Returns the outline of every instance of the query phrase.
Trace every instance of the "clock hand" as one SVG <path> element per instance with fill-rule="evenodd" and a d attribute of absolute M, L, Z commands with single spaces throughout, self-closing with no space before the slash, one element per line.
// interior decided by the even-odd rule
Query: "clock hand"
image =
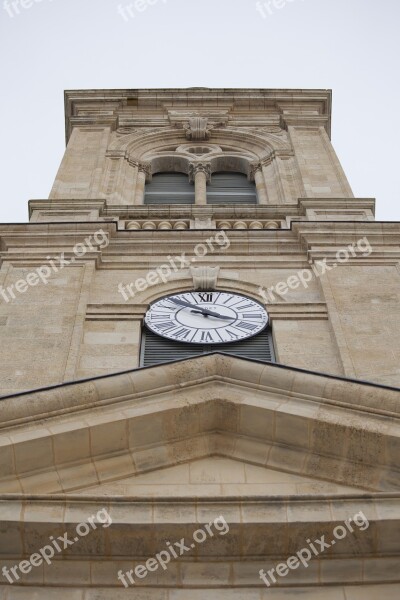
<path fill-rule="evenodd" d="M 220 319 L 227 320 L 233 320 L 233 317 L 230 317 L 222 315 L 213 311 L 211 311 L 207 309 L 198 309 L 190 311 L 193 313 L 197 313 L 200 312 L 200 313 L 205 315 L 206 316 L 212 316 Z"/>
<path fill-rule="evenodd" d="M 201 311 L 200 307 L 198 307 L 195 305 L 185 301 L 173 298 L 171 298 L 171 301 L 176 304 L 186 307 L 192 308 Z"/>
<path fill-rule="evenodd" d="M 201 307 L 195 305 L 185 301 L 173 298 L 172 297 L 171 301 L 176 304 L 193 309 L 192 312 L 198 312 L 206 316 L 212 316 L 225 320 L 232 320 L 232 318 L 230 317 L 225 316 L 221 315 L 220 314 Z"/>

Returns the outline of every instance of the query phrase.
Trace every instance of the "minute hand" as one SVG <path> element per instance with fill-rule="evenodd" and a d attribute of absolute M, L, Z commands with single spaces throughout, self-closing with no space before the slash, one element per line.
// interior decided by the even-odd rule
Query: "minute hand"
<path fill-rule="evenodd" d="M 192 304 L 188 302 L 176 299 L 172 299 L 172 302 L 179 305 L 190 308 L 195 312 L 200 312 L 200 313 L 208 316 L 212 316 L 225 320 L 232 320 L 232 317 L 228 317 L 207 309 L 199 307 L 199 306 Z"/>

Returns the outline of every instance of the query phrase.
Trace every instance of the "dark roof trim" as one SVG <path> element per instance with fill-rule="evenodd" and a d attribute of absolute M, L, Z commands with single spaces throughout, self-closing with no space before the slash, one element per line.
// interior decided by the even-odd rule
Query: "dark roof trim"
<path fill-rule="evenodd" d="M 383 389 L 393 391 L 400 392 L 400 388 L 385 385 L 363 380 L 360 380 L 313 371 L 271 362 L 266 362 L 234 356 L 228 353 L 224 353 L 216 351 L 210 353 L 205 356 L 209 357 L 215 355 L 224 356 L 240 360 L 244 360 L 253 363 L 266 365 L 266 364 L 279 369 L 316 376 L 338 381 L 342 381 L 370 387 L 378 389 Z M 65 382 L 44 387 L 28 390 L 5 396 L 0 396 L 0 401 L 10 398 L 22 397 L 34 393 L 51 390 L 74 385 L 91 382 L 145 370 L 158 368 L 160 365 L 145 367 L 139 367 L 134 369 L 122 371 L 94 377 Z M 163 363 L 162 367 L 170 364 L 183 363 L 190 360 L 195 360 L 198 358 L 204 358 L 203 354 L 201 357 L 194 357 Z"/>

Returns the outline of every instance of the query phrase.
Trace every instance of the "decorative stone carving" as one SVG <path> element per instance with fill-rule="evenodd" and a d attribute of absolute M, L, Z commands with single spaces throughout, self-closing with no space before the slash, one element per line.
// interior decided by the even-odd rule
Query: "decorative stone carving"
<path fill-rule="evenodd" d="M 126 229 L 129 230 L 140 230 L 141 228 L 141 226 L 139 222 L 135 221 L 131 221 L 126 223 Z"/>
<path fill-rule="evenodd" d="M 125 229 L 130 230 L 173 230 L 187 230 L 189 227 L 189 222 L 181 220 L 177 221 L 169 221 L 165 220 L 159 221 L 139 220 L 141 221 L 127 221 L 125 225 Z"/>
<path fill-rule="evenodd" d="M 230 109 L 227 107 L 223 108 L 215 106 L 211 108 L 206 108 L 200 106 L 192 109 L 188 108 L 172 108 L 168 109 L 168 117 L 171 125 L 179 129 L 184 129 L 189 140 L 199 141 L 208 139 L 213 128 L 226 126 L 230 117 L 229 113 Z"/>
<path fill-rule="evenodd" d="M 256 161 L 250 164 L 249 178 L 251 182 L 255 180 L 255 176 L 257 171 L 262 171 L 262 165 L 261 161 Z"/>
<path fill-rule="evenodd" d="M 189 168 L 189 181 L 194 184 L 195 178 L 198 173 L 204 173 L 206 177 L 207 182 L 211 182 L 211 167 L 210 163 L 200 162 L 196 162 L 194 163 L 190 163 Z"/>
<path fill-rule="evenodd" d="M 280 227 L 280 223 L 276 221 L 269 221 L 265 224 L 264 228 L 267 229 L 279 229 Z"/>
<path fill-rule="evenodd" d="M 261 167 L 268 166 L 276 159 L 276 152 L 274 151 L 272 151 L 269 155 L 263 158 L 260 162 Z"/>
<path fill-rule="evenodd" d="M 248 229 L 252 230 L 275 229 L 281 229 L 281 222 L 277 221 L 260 221 L 256 220 L 252 221 L 248 220 L 226 220 L 224 221 L 217 221 L 217 229 L 224 229 L 243 230 Z"/>
<path fill-rule="evenodd" d="M 173 227 L 174 230 L 187 230 L 188 228 L 188 223 L 184 221 L 176 221 Z"/>
<path fill-rule="evenodd" d="M 232 229 L 232 223 L 228 221 L 221 221 L 217 224 L 217 228 L 220 229 Z"/>
<path fill-rule="evenodd" d="M 156 230 L 157 228 L 157 224 L 152 221 L 147 221 L 145 222 L 144 222 L 142 227 L 144 231 L 145 230 Z"/>
<path fill-rule="evenodd" d="M 249 228 L 249 229 L 254 230 L 258 230 L 263 229 L 263 223 L 260 221 L 254 221 L 250 223 Z"/>
<path fill-rule="evenodd" d="M 186 133 L 186 139 L 193 141 L 202 141 L 210 139 L 211 132 L 208 126 L 208 118 L 204 117 L 193 117 L 189 119 L 188 123 L 184 124 L 184 128 Z"/>
<path fill-rule="evenodd" d="M 191 160 L 195 159 L 197 156 L 198 160 L 204 160 L 204 156 L 214 155 L 223 153 L 221 147 L 215 144 L 208 143 L 203 145 L 203 144 L 198 146 L 193 144 L 187 144 L 187 143 L 178 147 L 176 150 L 177 153 L 183 153 L 189 155 Z"/>
<path fill-rule="evenodd" d="M 151 177 L 151 165 L 150 163 L 146 163 L 142 162 L 144 163 L 138 163 L 138 170 L 146 175 L 146 179 Z"/>
<path fill-rule="evenodd" d="M 158 224 L 158 229 L 161 230 L 171 230 L 172 228 L 172 224 L 168 221 L 163 221 Z"/>
<path fill-rule="evenodd" d="M 269 155 L 265 157 L 258 161 L 253 162 L 250 166 L 250 170 L 249 174 L 250 180 L 254 180 L 256 176 L 257 171 L 262 171 L 262 167 L 270 165 L 277 157 L 283 160 L 288 160 L 294 156 L 294 151 L 290 148 L 286 149 L 281 149 L 272 151 Z"/>
<path fill-rule="evenodd" d="M 206 266 L 204 267 L 190 267 L 191 275 L 193 279 L 193 285 L 194 289 L 199 291 L 202 290 L 207 291 L 216 289 L 219 275 L 220 267 L 210 267 Z"/>
<path fill-rule="evenodd" d="M 211 216 L 197 216 L 189 222 L 181 220 L 175 221 L 166 220 L 156 221 L 142 220 L 144 221 L 127 221 L 124 227 L 128 230 L 185 230 L 189 229 L 189 224 L 191 229 L 205 230 L 212 229 L 241 230 L 248 229 L 252 230 L 273 229 L 279 229 L 283 226 L 280 221 L 237 220 L 230 220 L 214 221 Z"/>
<path fill-rule="evenodd" d="M 245 221 L 238 221 L 234 223 L 233 228 L 233 229 L 237 230 L 242 229 L 247 229 L 247 225 Z"/>

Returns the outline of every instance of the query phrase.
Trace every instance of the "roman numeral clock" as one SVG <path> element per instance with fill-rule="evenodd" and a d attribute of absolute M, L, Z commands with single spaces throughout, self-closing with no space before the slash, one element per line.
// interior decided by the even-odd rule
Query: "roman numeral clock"
<path fill-rule="evenodd" d="M 262 304 L 246 296 L 234 293 L 211 291 L 209 292 L 188 292 L 167 296 L 156 301 L 150 305 L 145 317 L 145 343 L 143 364 L 153 364 L 219 350 L 230 353 L 264 360 L 273 360 L 272 351 L 272 342 L 267 332 L 269 317 L 267 312 Z"/>

